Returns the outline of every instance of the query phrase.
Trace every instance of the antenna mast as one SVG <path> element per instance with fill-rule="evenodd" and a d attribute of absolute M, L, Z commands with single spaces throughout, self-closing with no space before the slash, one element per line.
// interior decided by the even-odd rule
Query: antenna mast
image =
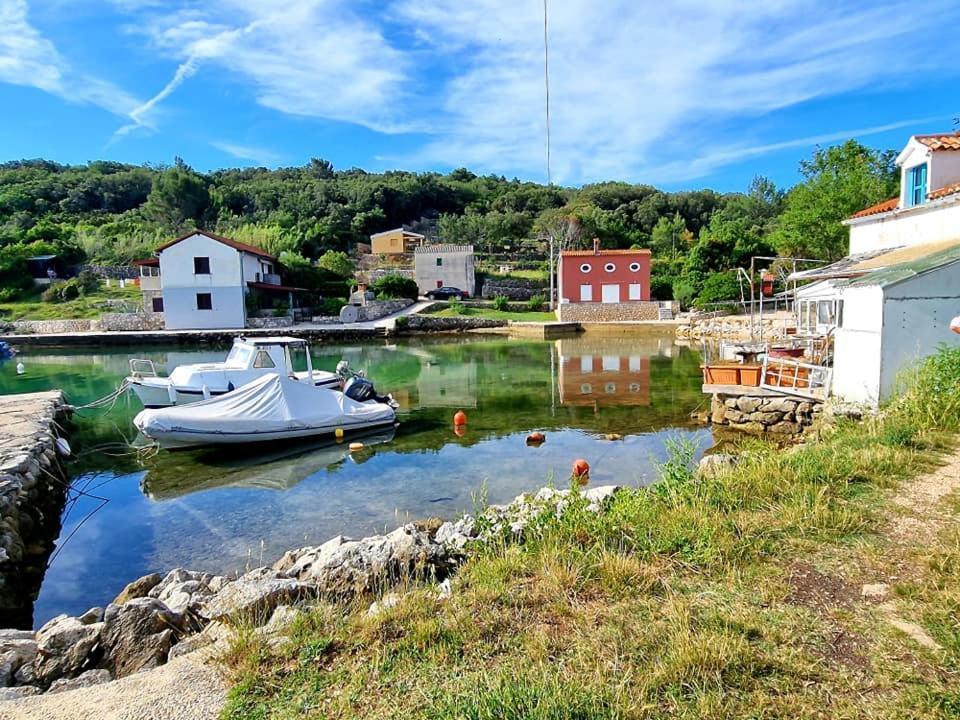
<path fill-rule="evenodd" d="M 544 36 L 544 70 L 546 114 L 546 163 L 547 185 L 552 185 L 551 174 L 551 140 L 550 135 L 551 131 L 550 114 L 549 64 L 547 6 L 548 0 L 543 0 Z"/>

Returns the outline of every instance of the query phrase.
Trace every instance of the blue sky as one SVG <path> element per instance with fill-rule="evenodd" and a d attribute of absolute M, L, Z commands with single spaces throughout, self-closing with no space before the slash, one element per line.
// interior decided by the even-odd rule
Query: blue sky
<path fill-rule="evenodd" d="M 71 164 L 100 159 L 169 164 L 176 154 L 200 170 L 247 165 L 301 165 L 313 157 L 329 158 L 338 168 L 442 170 L 465 166 L 477 172 L 545 180 L 542 0 L 65 0 L 0 0 L 0 159 L 43 157 Z M 910 134 L 950 130 L 959 111 L 960 44 L 955 41 L 960 5 L 954 0 L 867 3 L 801 0 L 550 0 L 553 180 L 570 186 L 609 178 L 673 188 L 713 187 L 723 191 L 743 189 L 755 174 L 765 174 L 784 186 L 797 181 L 797 163 L 819 145 L 853 136 L 872 146 L 899 149 Z"/>

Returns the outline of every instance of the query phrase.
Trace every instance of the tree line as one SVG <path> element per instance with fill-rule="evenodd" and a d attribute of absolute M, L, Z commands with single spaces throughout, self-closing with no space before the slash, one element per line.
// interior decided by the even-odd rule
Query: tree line
<path fill-rule="evenodd" d="M 480 176 L 461 168 L 446 174 L 397 171 L 369 173 L 359 169 L 336 170 L 328 160 L 313 159 L 303 167 L 227 169 L 200 174 L 178 158 L 171 166 L 135 165 L 105 161 L 69 166 L 46 160 L 25 160 L 0 163 L 0 293 L 9 297 L 24 286 L 21 261 L 27 255 L 56 251 L 69 261 L 122 264 L 151 255 L 156 247 L 176 234 L 195 228 L 207 229 L 258 246 L 301 268 L 329 252 L 348 252 L 375 232 L 430 219 L 444 242 L 471 243 L 483 254 L 510 252 L 528 239 L 552 236 L 570 247 L 587 246 L 595 236 L 609 248 L 644 247 L 653 250 L 653 292 L 658 299 L 676 298 L 687 304 L 727 299 L 737 290 L 733 268 L 745 266 L 753 255 L 801 256 L 829 260 L 845 255 L 847 232 L 839 221 L 859 209 L 894 195 L 898 184 L 893 151 L 875 151 L 852 141 L 818 150 L 800 165 L 801 182 L 787 191 L 759 176 L 742 192 L 720 194 L 710 189 L 666 192 L 651 185 L 607 182 L 566 189 L 492 175 Z"/>

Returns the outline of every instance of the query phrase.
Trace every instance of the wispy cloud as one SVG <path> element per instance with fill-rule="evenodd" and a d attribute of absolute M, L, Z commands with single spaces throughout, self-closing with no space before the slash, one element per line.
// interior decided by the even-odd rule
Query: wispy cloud
<path fill-rule="evenodd" d="M 211 146 L 238 159 L 250 161 L 263 165 L 269 165 L 277 163 L 282 159 L 279 154 L 261 147 L 237 144 L 225 141 L 210 141 Z"/>
<path fill-rule="evenodd" d="M 138 102 L 135 98 L 109 81 L 76 71 L 61 55 L 51 41 L 45 37 L 29 21 L 26 0 L 0 0 L 0 82 L 36 88 L 65 99 L 71 102 L 92 104 L 118 115 L 126 115 Z"/>

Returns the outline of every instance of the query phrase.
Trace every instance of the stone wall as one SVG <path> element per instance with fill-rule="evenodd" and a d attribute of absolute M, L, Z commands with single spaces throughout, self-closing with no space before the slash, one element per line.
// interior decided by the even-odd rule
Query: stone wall
<path fill-rule="evenodd" d="M 58 434 L 58 426 L 65 418 L 67 411 L 60 390 L 40 393 L 3 396 L 0 400 L 0 627 L 30 627 L 32 623 L 32 601 L 40 587 L 47 562 L 60 528 L 59 523 L 66 492 L 66 479 L 59 460 L 55 444 Z"/>
<path fill-rule="evenodd" d="M 549 287 L 543 281 L 508 278 L 488 277 L 484 279 L 481 291 L 481 297 L 488 299 L 501 295 L 513 300 L 527 300 L 537 294 L 548 295 Z"/>
<path fill-rule="evenodd" d="M 412 305 L 414 301 L 408 298 L 369 302 L 365 305 L 345 305 L 341 310 L 339 319 L 341 323 L 364 322 L 373 321 L 400 311 Z"/>
<path fill-rule="evenodd" d="M 95 324 L 97 329 L 104 331 L 116 331 L 131 332 L 153 330 L 161 330 L 165 328 L 165 322 L 163 313 L 109 313 L 103 314 Z"/>
<path fill-rule="evenodd" d="M 119 279 L 134 279 L 139 277 L 139 268 L 128 265 L 120 266 L 85 264 L 77 268 L 77 272 L 88 271 L 102 278 Z"/>
<path fill-rule="evenodd" d="M 502 327 L 507 326 L 507 321 L 494 319 L 470 317 L 438 317 L 429 315 L 417 314 L 404 317 L 402 322 L 397 323 L 397 332 L 415 331 L 420 332 L 461 332 L 469 330 Z"/>
<path fill-rule="evenodd" d="M 247 328 L 258 329 L 281 328 L 288 328 L 294 326 L 293 318 L 289 316 L 283 316 L 281 317 L 267 317 L 259 318 L 251 317 L 247 318 L 246 325 Z"/>
<path fill-rule="evenodd" d="M 676 330 L 677 337 L 694 339 L 711 338 L 745 339 L 751 337 L 751 319 L 749 315 L 729 315 L 713 316 L 712 314 L 702 318 L 694 316 L 690 318 L 687 324 L 679 325 Z M 787 336 L 787 328 L 795 328 L 795 318 L 793 314 L 782 311 L 765 317 L 762 324 L 762 334 L 765 339 L 781 339 Z M 755 332 L 760 333 L 761 325 L 759 317 L 755 316 L 753 320 Z"/>
<path fill-rule="evenodd" d="M 712 395 L 710 419 L 712 424 L 754 434 L 771 433 L 788 436 L 797 435 L 812 424 L 814 419 L 822 411 L 822 402 L 797 398 L 747 395 L 733 396 L 721 394 Z"/>
<path fill-rule="evenodd" d="M 69 319 L 65 320 L 24 320 L 12 322 L 14 332 L 21 334 L 49 334 L 68 333 L 89 332 L 93 330 L 94 321 L 89 319 Z"/>
<path fill-rule="evenodd" d="M 559 321 L 589 322 L 657 321 L 659 317 L 659 303 L 654 301 L 647 302 L 591 303 L 561 303 L 558 307 Z"/>

